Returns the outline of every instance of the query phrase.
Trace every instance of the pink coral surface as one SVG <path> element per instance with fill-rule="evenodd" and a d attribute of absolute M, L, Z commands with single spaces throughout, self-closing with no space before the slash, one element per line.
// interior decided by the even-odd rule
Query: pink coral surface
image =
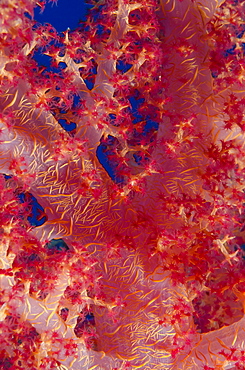
<path fill-rule="evenodd" d="M 75 30 L 59 34 L 50 24 L 40 25 L 33 20 L 33 8 L 45 4 L 31 0 L 1 0 L 0 5 L 0 173 L 0 369 L 84 369 L 121 370 L 125 369 L 180 370 L 245 369 L 244 328 L 245 281 L 244 276 L 244 190 L 245 186 L 244 111 L 244 0 L 213 1 L 201 0 L 119 0 L 95 1 L 85 23 Z M 33 57 L 36 51 L 49 56 L 59 73 L 38 66 Z M 31 224 L 34 198 L 38 205 L 38 225 Z M 71 131 L 64 131 L 60 119 L 77 127 Z M 103 162 L 98 153 L 99 147 L 105 157 Z"/>

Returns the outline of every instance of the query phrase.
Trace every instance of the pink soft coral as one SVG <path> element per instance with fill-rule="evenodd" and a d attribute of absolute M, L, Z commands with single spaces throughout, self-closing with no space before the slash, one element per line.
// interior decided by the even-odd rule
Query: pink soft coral
<path fill-rule="evenodd" d="M 24 13 L 33 14 L 34 1 L 4 0 L 0 6 L 2 17 L 0 63 L 1 150 L 0 154 L 1 172 L 9 176 L 1 177 L 1 253 L 0 338 L 3 348 L 0 353 L 0 368 L 56 369 L 65 366 L 71 369 L 163 369 L 227 369 L 243 366 L 244 277 L 243 233 L 244 148 L 242 47 L 238 33 L 243 23 L 243 2 L 193 1 L 110 1 L 95 5 L 84 28 L 64 32 L 61 37 L 50 25 L 37 27 Z M 32 59 L 33 51 L 39 49 L 52 58 L 54 66 L 64 66 L 59 75 L 41 69 Z M 46 220 L 42 226 L 31 227 L 29 222 L 33 196 L 39 201 L 39 219 Z M 110 163 L 114 163 L 114 177 L 99 163 L 98 146 Z M 69 133 L 64 131 L 59 123 L 61 119 L 77 127 Z M 128 71 L 118 70 L 118 62 L 127 64 Z M 138 113 L 134 112 L 132 97 L 138 103 Z M 79 104 L 73 104 L 74 93 L 79 97 Z M 20 194 L 25 194 L 25 202 L 20 206 Z M 98 33 L 95 18 L 103 31 Z M 149 120 L 155 124 L 146 129 Z"/>

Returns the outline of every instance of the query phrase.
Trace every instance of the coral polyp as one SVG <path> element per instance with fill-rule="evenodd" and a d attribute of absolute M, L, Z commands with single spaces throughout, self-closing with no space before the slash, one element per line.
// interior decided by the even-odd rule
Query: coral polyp
<path fill-rule="evenodd" d="M 0 257 L 0 369 L 91 369 L 115 370 L 132 369 L 157 370 L 244 369 L 244 335 L 245 269 L 244 198 L 245 181 L 244 146 L 244 1 L 142 0 L 92 1 L 86 20 L 75 29 L 59 32 L 50 24 L 41 25 L 34 20 L 34 7 L 45 7 L 45 2 L 4 0 L 0 4 Z M 49 57 L 50 67 L 39 66 L 36 55 Z"/>

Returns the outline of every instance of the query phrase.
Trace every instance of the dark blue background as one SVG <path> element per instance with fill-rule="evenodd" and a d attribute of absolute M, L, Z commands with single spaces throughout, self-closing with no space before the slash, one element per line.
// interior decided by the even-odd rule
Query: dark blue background
<path fill-rule="evenodd" d="M 74 30 L 78 25 L 80 21 L 84 21 L 86 19 L 86 15 L 87 11 L 91 6 L 85 4 L 83 0 L 58 0 L 57 3 L 49 2 L 45 5 L 45 8 L 43 12 L 40 12 L 40 6 L 36 7 L 34 13 L 34 19 L 41 23 L 48 23 L 52 24 L 57 31 L 60 32 L 67 30 L 67 28 Z"/>

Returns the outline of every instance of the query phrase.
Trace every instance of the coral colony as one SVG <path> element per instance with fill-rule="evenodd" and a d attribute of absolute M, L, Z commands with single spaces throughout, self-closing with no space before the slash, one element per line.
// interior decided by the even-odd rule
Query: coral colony
<path fill-rule="evenodd" d="M 75 29 L 59 33 L 49 24 L 40 24 L 34 21 L 34 7 L 44 8 L 44 1 L 26 0 L 0 0 L 0 310 L 0 370 L 134 370 L 186 370 L 245 369 L 245 213 L 244 209 L 245 169 L 245 97 L 245 2 L 241 0 L 111 0 L 91 1 L 87 19 Z M 40 66 L 35 59 L 36 54 L 45 55 L 51 63 L 49 67 Z"/>

